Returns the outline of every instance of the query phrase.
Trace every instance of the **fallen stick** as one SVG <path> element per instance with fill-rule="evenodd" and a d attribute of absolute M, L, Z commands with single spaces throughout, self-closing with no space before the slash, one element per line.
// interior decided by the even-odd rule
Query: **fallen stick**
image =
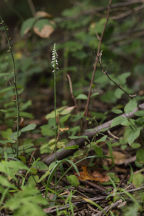
<path fill-rule="evenodd" d="M 80 139 L 70 141 L 66 146 L 66 147 L 61 149 L 56 152 L 46 156 L 43 159 L 44 162 L 48 165 L 55 160 L 55 157 L 58 160 L 64 159 L 66 157 L 73 154 L 79 148 L 83 146 L 84 146 L 85 142 L 85 138 L 78 138 Z M 113 119 L 112 120 L 105 122 L 105 123 L 98 126 L 94 128 L 89 130 L 85 130 L 82 136 L 87 136 L 89 138 L 93 137 L 95 135 L 105 129 L 108 129 L 113 127 L 115 126 L 111 126 Z M 126 114 L 118 115 L 126 118 L 130 118 L 133 117 L 138 110 L 144 110 L 144 103 L 141 104 L 131 112 Z M 78 148 L 74 148 L 74 146 L 78 146 Z"/>

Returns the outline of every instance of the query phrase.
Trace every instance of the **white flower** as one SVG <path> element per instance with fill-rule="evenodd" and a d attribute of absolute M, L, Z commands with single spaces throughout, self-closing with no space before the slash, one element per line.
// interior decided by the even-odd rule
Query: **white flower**
<path fill-rule="evenodd" d="M 57 58 L 58 60 L 58 55 L 56 49 L 56 45 L 55 43 L 52 51 L 52 62 L 51 63 L 53 68 L 52 72 L 56 72 L 57 69 L 58 71 L 58 62 Z"/>

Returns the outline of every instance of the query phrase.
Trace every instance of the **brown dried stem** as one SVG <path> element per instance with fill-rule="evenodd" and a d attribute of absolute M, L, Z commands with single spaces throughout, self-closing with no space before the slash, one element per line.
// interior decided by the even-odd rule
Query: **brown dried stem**
<path fill-rule="evenodd" d="M 100 38 L 98 46 L 97 53 L 94 64 L 94 66 L 91 79 L 89 91 L 88 96 L 87 103 L 86 103 L 84 115 L 86 116 L 88 115 L 88 111 L 90 100 L 91 93 L 92 91 L 92 86 L 94 81 L 95 73 L 97 68 L 98 60 L 99 62 L 99 57 L 101 53 L 101 46 L 105 30 L 108 22 L 110 11 L 111 6 L 112 2 L 112 0 L 109 0 L 107 12 L 106 20 L 103 31 Z"/>

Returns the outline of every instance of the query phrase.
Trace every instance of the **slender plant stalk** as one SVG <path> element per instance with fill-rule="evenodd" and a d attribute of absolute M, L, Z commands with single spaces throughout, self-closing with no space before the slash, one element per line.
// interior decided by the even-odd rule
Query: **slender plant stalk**
<path fill-rule="evenodd" d="M 6 37 L 8 44 L 9 51 L 12 59 L 13 67 L 13 83 L 15 91 L 16 101 L 15 99 L 16 105 L 16 125 L 17 137 L 16 150 L 16 154 L 18 158 L 18 154 L 19 140 L 19 130 L 20 116 L 20 112 L 19 97 L 18 93 L 17 82 L 16 69 L 14 56 L 13 51 L 12 44 L 11 44 L 8 32 L 8 30 L 7 26 L 6 26 L 4 21 L 0 15 L 0 17 L 1 25 L 3 26 Z"/>
<path fill-rule="evenodd" d="M 110 10 L 112 2 L 112 0 L 109 0 L 107 12 L 106 21 L 104 26 L 103 31 L 100 38 L 99 42 L 96 56 L 94 64 L 94 66 L 91 79 L 89 90 L 87 102 L 85 108 L 84 115 L 86 116 L 88 115 L 88 111 L 90 100 L 91 93 L 92 91 L 92 87 L 96 71 L 98 62 L 99 62 L 99 57 L 101 54 L 101 46 L 103 38 L 105 31 L 109 18 Z"/>
<path fill-rule="evenodd" d="M 57 148 L 57 137 L 58 131 L 56 117 L 57 117 L 56 108 L 56 73 L 58 69 L 58 63 L 57 59 L 58 57 L 56 49 L 56 45 L 55 43 L 52 51 L 52 65 L 53 69 L 52 71 L 54 75 L 54 105 L 55 119 L 55 152 Z"/>
<path fill-rule="evenodd" d="M 58 135 L 58 130 L 56 118 L 57 118 L 56 107 L 56 73 L 58 69 L 58 63 L 57 59 L 58 57 L 56 49 L 56 45 L 55 43 L 52 51 L 52 65 L 53 69 L 52 71 L 54 74 L 54 80 L 53 78 L 54 82 L 54 104 L 55 120 L 55 147 L 54 151 L 55 157 L 55 162 L 57 161 L 57 157 L 56 153 L 57 149 L 57 143 L 58 137 L 57 139 Z M 55 173 L 55 184 L 56 186 L 57 177 L 57 173 Z"/>
<path fill-rule="evenodd" d="M 55 152 L 57 148 L 57 125 L 56 116 L 57 118 L 56 111 L 56 72 L 54 72 L 54 104 L 55 118 Z"/>

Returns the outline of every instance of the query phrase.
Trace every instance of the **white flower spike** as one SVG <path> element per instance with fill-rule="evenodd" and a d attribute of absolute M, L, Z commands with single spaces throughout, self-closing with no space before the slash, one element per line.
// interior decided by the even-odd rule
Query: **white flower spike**
<path fill-rule="evenodd" d="M 57 58 L 58 60 L 58 55 L 56 49 L 56 44 L 54 44 L 52 52 L 52 62 L 51 62 L 53 69 L 52 71 L 53 73 L 57 71 L 55 70 L 58 70 L 58 62 Z"/>

